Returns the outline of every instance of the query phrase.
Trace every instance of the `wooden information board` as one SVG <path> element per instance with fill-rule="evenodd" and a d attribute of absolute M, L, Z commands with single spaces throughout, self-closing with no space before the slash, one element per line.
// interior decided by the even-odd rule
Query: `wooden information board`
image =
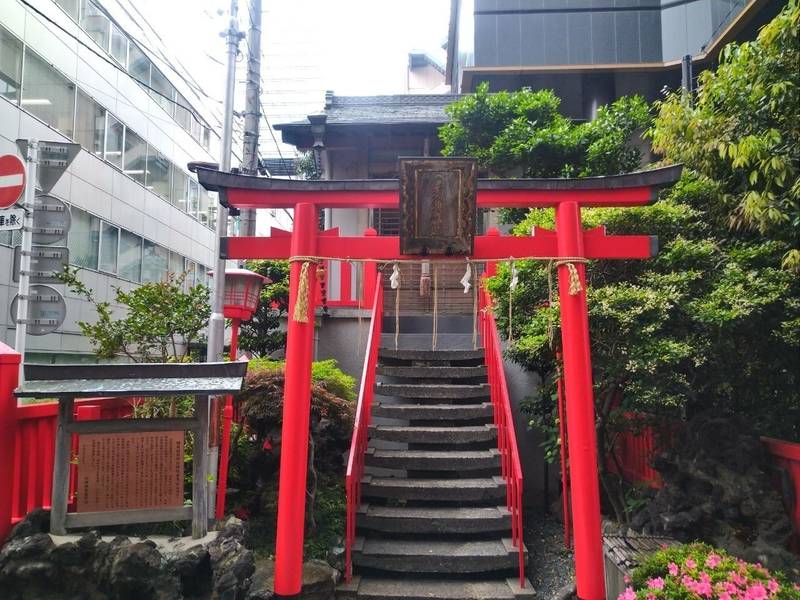
<path fill-rule="evenodd" d="M 184 432 L 180 431 L 106 434 L 84 434 L 79 436 L 79 441 L 76 495 L 77 512 L 97 512 L 123 510 L 180 507 L 184 504 Z"/>

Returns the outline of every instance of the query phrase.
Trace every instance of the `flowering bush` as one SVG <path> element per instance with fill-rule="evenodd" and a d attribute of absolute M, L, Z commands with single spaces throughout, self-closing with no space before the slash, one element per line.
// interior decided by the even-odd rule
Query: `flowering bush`
<path fill-rule="evenodd" d="M 800 600 L 800 586 L 788 582 L 782 574 L 770 572 L 759 564 L 748 563 L 705 544 L 695 543 L 687 545 L 666 548 L 654 554 L 635 570 L 629 585 L 617 600 L 707 599 L 712 600 L 765 600 L 774 598 L 781 600 Z"/>

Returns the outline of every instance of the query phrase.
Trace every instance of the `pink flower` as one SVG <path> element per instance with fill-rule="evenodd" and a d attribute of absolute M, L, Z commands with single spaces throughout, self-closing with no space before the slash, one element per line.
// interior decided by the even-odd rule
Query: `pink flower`
<path fill-rule="evenodd" d="M 766 588 L 760 583 L 752 586 L 747 589 L 745 597 L 748 600 L 765 600 L 768 596 Z"/>
<path fill-rule="evenodd" d="M 745 578 L 739 574 L 733 571 L 729 571 L 729 577 L 730 581 L 740 587 L 744 587 L 747 583 Z"/>
<path fill-rule="evenodd" d="M 656 596 L 652 593 L 648 593 L 646 597 L 646 600 L 656 600 Z"/>
<path fill-rule="evenodd" d="M 658 590 L 662 590 L 665 584 L 664 580 L 661 576 L 656 578 L 652 578 L 647 581 L 648 587 Z"/>
<path fill-rule="evenodd" d="M 671 576 L 677 576 L 679 572 L 679 568 L 676 563 L 672 562 L 671 561 L 668 565 L 668 571 Z"/>
<path fill-rule="evenodd" d="M 718 596 L 718 600 L 732 600 L 732 599 L 731 595 L 727 592 L 721 592 Z"/>
<path fill-rule="evenodd" d="M 689 569 L 693 569 L 697 567 L 697 564 L 695 560 L 694 560 L 690 557 L 691 558 L 687 558 L 685 562 L 685 566 Z"/>
<path fill-rule="evenodd" d="M 778 592 L 780 588 L 780 586 L 776 580 L 772 579 L 767 583 L 767 588 L 771 594 L 774 594 Z"/>
<path fill-rule="evenodd" d="M 716 567 L 722 561 L 722 557 L 714 553 L 712 553 L 707 556 L 705 563 L 705 566 L 712 569 Z"/>
<path fill-rule="evenodd" d="M 631 580 L 630 576 L 626 575 L 625 574 L 623 580 L 626 585 L 631 583 L 632 580 Z"/>
<path fill-rule="evenodd" d="M 628 586 L 623 593 L 618 596 L 618 600 L 636 600 L 636 595 L 632 588 Z"/>

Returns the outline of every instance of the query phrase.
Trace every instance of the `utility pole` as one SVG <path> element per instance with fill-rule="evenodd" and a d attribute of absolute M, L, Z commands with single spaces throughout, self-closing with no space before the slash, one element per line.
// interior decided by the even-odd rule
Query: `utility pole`
<path fill-rule="evenodd" d="M 26 184 L 22 206 L 25 211 L 22 234 L 20 260 L 20 272 L 19 279 L 15 337 L 15 349 L 21 356 L 19 379 L 19 383 L 23 383 L 27 331 L 28 309 L 30 290 L 30 277 L 34 204 L 35 200 L 38 159 L 38 140 L 29 140 L 25 158 L 26 166 Z"/>
<path fill-rule="evenodd" d="M 260 105 L 261 55 L 261 30 L 262 8 L 261 0 L 250 0 L 250 25 L 247 37 L 248 53 L 246 91 L 246 102 L 244 116 L 243 151 L 243 158 L 240 171 L 245 174 L 256 175 L 258 167 L 259 129 L 261 116 Z M 256 227 L 256 211 L 252 209 L 242 209 L 240 217 L 240 236 L 254 236 Z"/>
<path fill-rule="evenodd" d="M 224 334 L 224 320 L 225 260 L 220 257 L 221 238 L 228 236 L 228 209 L 220 204 L 217 208 L 216 234 L 214 246 L 215 265 L 214 274 L 211 281 L 211 311 L 208 328 L 207 362 L 219 362 L 223 360 Z M 234 96 L 236 60 L 238 53 L 238 45 L 243 36 L 238 27 L 238 0 L 231 0 L 229 28 L 220 35 L 226 38 L 227 52 L 227 73 L 224 99 L 220 164 L 220 171 L 229 172 L 231 168 Z M 208 458 L 209 483 L 207 513 L 210 516 L 215 514 L 214 506 L 216 495 L 218 457 L 219 451 L 216 443 L 219 424 L 217 419 L 219 398 L 211 402 L 211 410 Z"/>

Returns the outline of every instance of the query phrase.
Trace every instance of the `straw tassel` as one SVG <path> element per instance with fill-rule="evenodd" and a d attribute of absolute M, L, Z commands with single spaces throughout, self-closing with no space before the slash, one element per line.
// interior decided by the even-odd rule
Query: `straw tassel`
<path fill-rule="evenodd" d="M 308 277 L 309 261 L 304 261 L 301 267 L 297 296 L 295 303 L 293 315 L 293 322 L 308 323 L 308 310 L 309 306 L 308 302 L 309 288 Z"/>

